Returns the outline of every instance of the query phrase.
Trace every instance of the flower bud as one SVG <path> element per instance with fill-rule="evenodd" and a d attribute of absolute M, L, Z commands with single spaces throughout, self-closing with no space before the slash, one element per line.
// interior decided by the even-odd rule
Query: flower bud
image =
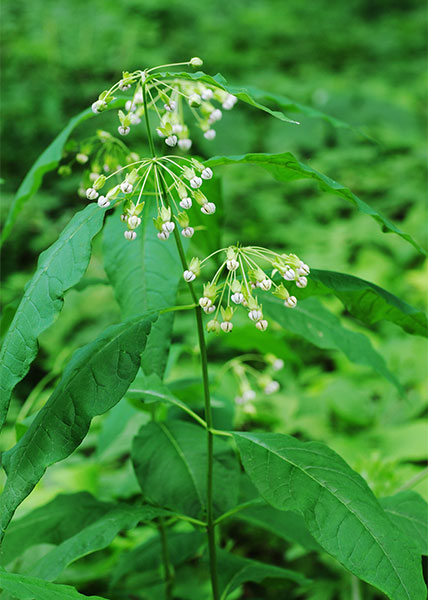
<path fill-rule="evenodd" d="M 128 218 L 128 215 L 126 214 L 121 214 L 120 218 L 122 222 L 127 222 Z"/>
<path fill-rule="evenodd" d="M 181 124 L 177 123 L 172 125 L 172 133 L 177 134 L 177 133 L 181 133 L 183 129 L 183 126 Z"/>
<path fill-rule="evenodd" d="M 200 95 L 196 93 L 194 93 L 189 96 L 189 102 L 190 106 L 194 107 L 198 107 L 200 106 L 202 101 Z"/>
<path fill-rule="evenodd" d="M 99 194 L 98 193 L 94 188 L 88 188 L 86 191 L 86 195 L 87 199 L 92 200 L 93 200 L 97 199 Z"/>
<path fill-rule="evenodd" d="M 194 280 L 196 277 L 195 273 L 194 272 L 190 270 L 186 270 L 183 274 L 183 277 L 186 282 L 190 282 Z"/>
<path fill-rule="evenodd" d="M 130 229 L 134 229 L 138 227 L 141 223 L 141 218 L 135 215 L 131 215 L 133 216 L 128 217 L 127 224 L 128 222 L 128 226 Z"/>
<path fill-rule="evenodd" d="M 78 153 L 76 156 L 76 161 L 81 164 L 85 164 L 88 161 L 89 157 L 84 153 Z"/>
<path fill-rule="evenodd" d="M 216 136 L 216 131 L 213 129 L 209 129 L 204 133 L 204 137 L 208 140 L 213 140 Z"/>
<path fill-rule="evenodd" d="M 216 206 L 215 204 L 211 202 L 206 202 L 201 208 L 201 212 L 207 215 L 212 214 L 214 214 L 216 210 Z"/>
<path fill-rule="evenodd" d="M 193 227 L 189 226 L 182 229 L 181 234 L 182 232 L 183 237 L 187 238 L 191 238 L 193 236 L 194 232 L 194 231 Z"/>
<path fill-rule="evenodd" d="M 105 101 L 101 100 L 97 100 L 91 105 L 92 111 L 96 114 L 97 114 L 103 111 L 107 108 L 107 105 Z"/>
<path fill-rule="evenodd" d="M 269 279 L 267 278 L 259 282 L 259 287 L 264 291 L 268 291 L 270 290 L 272 285 L 272 281 Z"/>
<path fill-rule="evenodd" d="M 220 325 L 221 328 L 223 332 L 230 332 L 233 328 L 233 323 L 232 323 L 229 321 L 223 321 Z"/>
<path fill-rule="evenodd" d="M 256 394 L 254 390 L 250 389 L 247 389 L 243 391 L 242 396 L 242 400 L 245 402 L 251 401 L 255 399 L 256 398 Z"/>
<path fill-rule="evenodd" d="M 239 267 L 239 263 L 237 260 L 233 259 L 229 260 L 228 260 L 226 264 L 228 270 L 231 271 L 236 271 Z"/>
<path fill-rule="evenodd" d="M 253 321 L 259 321 L 262 319 L 263 315 L 261 310 L 259 309 L 252 309 L 248 314 L 249 318 Z"/>
<path fill-rule="evenodd" d="M 157 237 L 162 241 L 166 241 L 169 237 L 169 233 L 164 231 L 162 231 L 157 233 Z"/>
<path fill-rule="evenodd" d="M 206 314 L 210 314 L 214 312 L 216 310 L 216 306 L 214 305 L 209 306 L 204 308 L 203 309 Z"/>
<path fill-rule="evenodd" d="M 191 198 L 187 197 L 181 200 L 179 204 L 183 209 L 190 209 L 192 205 L 192 201 Z"/>
<path fill-rule="evenodd" d="M 278 359 L 275 359 L 272 365 L 274 371 L 278 371 L 282 369 L 284 366 L 284 362 L 282 359 L 276 358 Z"/>
<path fill-rule="evenodd" d="M 283 278 L 288 281 L 294 281 L 296 277 L 296 274 L 294 270 L 290 268 L 287 268 L 283 275 Z"/>
<path fill-rule="evenodd" d="M 193 189 L 195 189 L 199 188 L 202 184 L 203 182 L 201 178 L 196 176 L 195 176 L 190 180 L 190 184 Z"/>
<path fill-rule="evenodd" d="M 271 381 L 265 385 L 264 389 L 264 393 L 268 395 L 270 395 L 277 392 L 278 391 L 280 387 L 278 382 L 274 380 Z"/>
<path fill-rule="evenodd" d="M 109 206 L 110 206 L 110 201 L 104 196 L 99 196 L 97 203 L 99 207 L 106 208 Z"/>
<path fill-rule="evenodd" d="M 124 136 L 128 135 L 130 131 L 130 127 L 128 126 L 122 126 L 122 125 L 118 127 L 118 131 L 120 135 Z"/>
<path fill-rule="evenodd" d="M 216 109 L 212 111 L 209 117 L 209 121 L 212 123 L 221 119 L 222 118 L 222 114 L 221 110 L 217 109 Z"/>
<path fill-rule="evenodd" d="M 177 105 L 175 101 L 174 100 L 170 100 L 169 102 L 164 104 L 164 106 L 165 110 L 169 112 L 177 110 L 176 109 Z"/>
<path fill-rule="evenodd" d="M 244 300 L 244 295 L 238 291 L 231 296 L 232 301 L 236 304 L 241 304 Z"/>
<path fill-rule="evenodd" d="M 200 259 L 196 257 L 193 257 L 190 262 L 189 265 L 189 270 L 192 271 L 197 277 L 200 273 Z"/>
<path fill-rule="evenodd" d="M 216 333 L 220 330 L 220 326 L 219 322 L 215 319 L 214 319 L 212 320 L 211 320 L 207 323 L 206 328 L 208 332 L 212 332 Z"/>
<path fill-rule="evenodd" d="M 204 89 L 201 93 L 201 97 L 204 101 L 208 101 L 211 100 L 214 94 L 213 95 L 213 90 L 209 88 L 204 88 Z"/>
<path fill-rule="evenodd" d="M 200 298 L 199 301 L 199 305 L 203 308 L 207 308 L 211 306 L 212 304 L 212 302 L 210 298 L 203 296 L 205 297 Z"/>
<path fill-rule="evenodd" d="M 302 276 L 306 276 L 310 273 L 310 269 L 309 266 L 301 261 L 300 264 L 300 265 L 297 270 L 298 275 Z"/>
<path fill-rule="evenodd" d="M 212 170 L 208 167 L 207 167 L 202 170 L 201 177 L 206 180 L 208 180 L 212 178 L 213 174 Z"/>
<path fill-rule="evenodd" d="M 237 97 L 231 94 L 229 94 L 226 98 L 222 104 L 223 108 L 227 110 L 231 110 L 237 101 L 238 100 Z"/>
<path fill-rule="evenodd" d="M 133 240 L 135 239 L 137 235 L 135 231 L 128 230 L 124 232 L 124 237 L 128 240 Z"/>
<path fill-rule="evenodd" d="M 304 276 L 300 276 L 296 281 L 296 283 L 297 287 L 301 288 L 305 288 L 307 285 L 307 278 Z"/>
<path fill-rule="evenodd" d="M 293 308 L 295 307 L 297 303 L 297 299 L 293 296 L 290 296 L 284 301 L 284 305 L 289 308 Z"/>
<path fill-rule="evenodd" d="M 176 135 L 171 135 L 167 137 L 166 136 L 165 142 L 169 147 L 173 147 L 176 146 L 177 142 L 177 138 L 178 139 Z"/>
<path fill-rule="evenodd" d="M 133 185 L 129 182 L 126 180 L 120 184 L 120 189 L 121 189 L 123 193 L 128 194 L 132 192 L 133 190 Z"/>
<path fill-rule="evenodd" d="M 175 223 L 170 221 L 166 221 L 168 222 L 163 223 L 162 228 L 163 231 L 169 234 L 170 233 L 172 233 L 175 228 Z"/>
<path fill-rule="evenodd" d="M 192 145 L 192 140 L 188 138 L 183 138 L 178 140 L 178 145 L 180 149 L 185 151 L 190 149 Z"/>
<path fill-rule="evenodd" d="M 203 60 L 198 57 L 194 57 L 190 59 L 189 64 L 194 67 L 199 67 L 203 65 Z"/>
<path fill-rule="evenodd" d="M 268 321 L 264 319 L 261 320 L 256 322 L 256 328 L 260 330 L 260 331 L 264 331 L 267 329 L 268 325 Z"/>
<path fill-rule="evenodd" d="M 93 188 L 98 191 L 99 190 L 103 187 L 106 181 L 106 179 L 105 175 L 99 175 L 96 179 L 93 184 Z"/>

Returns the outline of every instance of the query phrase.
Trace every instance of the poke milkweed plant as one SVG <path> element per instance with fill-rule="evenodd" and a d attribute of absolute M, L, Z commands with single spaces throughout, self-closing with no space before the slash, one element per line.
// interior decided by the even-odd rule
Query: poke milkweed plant
<path fill-rule="evenodd" d="M 114 109 L 118 111 L 117 135 L 103 130 L 80 143 L 68 163 L 64 160 L 59 171 L 67 175 L 75 164 L 88 166 L 78 193 L 90 203 L 73 217 L 56 242 L 42 254 L 6 336 L 1 353 L 1 426 L 5 421 L 13 388 L 25 377 L 37 352 L 37 339 L 61 311 L 64 293 L 82 280 L 91 256 L 91 244 L 111 211 L 103 231 L 107 273 L 125 318 L 73 354 L 50 398 L 21 428 L 19 441 L 2 455 L 2 464 L 7 476 L 1 499 L 1 585 L 4 598 L 85 598 L 76 589 L 54 582 L 66 566 L 79 558 L 109 546 L 119 531 L 131 530 L 142 543 L 118 557 L 108 587 L 109 598 L 238 598 L 245 583 L 275 580 L 288 597 L 303 597 L 318 584 L 298 571 L 233 553 L 233 534 L 226 528 L 228 521 L 248 515 L 262 529 L 274 531 L 311 551 L 329 553 L 353 576 L 353 598 L 359 597 L 358 579 L 367 582 L 394 600 L 418 600 L 426 597 L 420 558 L 425 546 L 419 525 L 424 519 L 424 500 L 409 490 L 379 501 L 361 476 L 328 446 L 279 433 L 245 431 L 238 427 L 254 409 L 257 396 L 267 396 L 279 390 L 274 374 L 284 366 L 283 360 L 270 353 L 246 354 L 226 362 L 217 376 L 233 375 L 239 425 L 235 430 L 222 426 L 221 410 L 213 406 L 205 333 L 225 335 L 245 322 L 252 323 L 263 347 L 263 333 L 273 322 L 323 348 L 341 349 L 351 361 L 371 366 L 402 391 L 399 383 L 365 336 L 344 329 L 336 317 L 310 296 L 334 294 L 353 316 L 369 324 L 385 318 L 412 334 L 426 335 L 426 316 L 378 286 L 350 275 L 312 269 L 290 249 L 261 248 L 252 240 L 241 240 L 225 248 L 214 246 L 219 194 L 214 182 L 218 167 L 236 164 L 258 165 L 280 181 L 306 178 L 315 180 L 324 189 L 353 203 L 356 208 L 425 253 L 411 238 L 344 187 L 297 160 L 291 153 L 224 156 L 203 160 L 190 154 L 194 135 L 214 139 L 216 123 L 241 100 L 285 122 L 297 123 L 262 103 L 272 99 L 279 106 L 319 117 L 312 109 L 255 90 L 230 87 L 221 76 L 167 70 L 202 66 L 199 57 L 186 62 L 129 72 L 72 121 L 35 164 L 20 187 L 4 228 L 3 239 L 9 234 L 25 201 L 37 190 L 44 173 L 57 167 L 72 129 L 93 115 Z M 123 502 L 102 502 L 86 493 L 61 496 L 11 524 L 12 516 L 51 465 L 68 457 L 84 440 L 93 418 L 112 409 L 125 397 L 135 405 L 149 409 L 153 420 L 144 424 L 130 443 L 133 468 L 142 493 Z M 170 346 L 175 312 L 194 311 L 201 373 L 203 403 L 179 397 L 163 380 Z M 41 542 L 55 546 L 22 573 L 19 560 L 24 551 Z M 137 126 L 145 128 L 149 154 L 141 157 L 123 139 Z M 201 575 L 191 592 L 185 592 L 177 570 L 197 564 Z M 187 289 L 188 303 L 175 304 L 179 282 Z M 157 533 L 146 541 L 151 527 Z"/>

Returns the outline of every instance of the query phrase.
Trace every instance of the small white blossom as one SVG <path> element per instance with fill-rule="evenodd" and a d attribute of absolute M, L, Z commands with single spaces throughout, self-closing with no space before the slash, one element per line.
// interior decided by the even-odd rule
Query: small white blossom
<path fill-rule="evenodd" d="M 118 131 L 120 135 L 124 136 L 128 135 L 130 131 L 130 127 L 125 127 L 121 125 L 121 126 L 118 127 Z"/>
<path fill-rule="evenodd" d="M 166 241 L 169 237 L 169 233 L 164 231 L 157 233 L 157 237 L 162 241 Z"/>
<path fill-rule="evenodd" d="M 132 192 L 133 191 L 133 187 L 131 183 L 126 180 L 120 184 L 121 191 L 126 194 L 128 194 Z"/>
<path fill-rule="evenodd" d="M 212 111 L 209 117 L 209 122 L 212 123 L 221 119 L 222 118 L 222 114 L 221 110 L 217 109 L 216 109 Z"/>
<path fill-rule="evenodd" d="M 254 321 L 259 321 L 262 319 L 263 315 L 260 309 L 254 309 L 250 311 L 248 315 L 251 320 Z"/>
<path fill-rule="evenodd" d="M 268 321 L 264 319 L 261 320 L 256 322 L 256 328 L 260 330 L 260 331 L 264 331 L 267 329 L 268 325 Z"/>
<path fill-rule="evenodd" d="M 269 291 L 270 290 L 272 285 L 272 281 L 269 279 L 267 278 L 265 279 L 259 283 L 259 288 L 265 291 Z"/>
<path fill-rule="evenodd" d="M 233 324 L 229 321 L 223 321 L 220 325 L 221 328 L 223 332 L 230 332 L 233 328 Z"/>
<path fill-rule="evenodd" d="M 133 240 L 135 239 L 137 235 L 135 231 L 128 230 L 124 232 L 124 237 L 128 240 Z"/>
<path fill-rule="evenodd" d="M 237 97 L 231 94 L 227 96 L 227 97 L 225 100 L 222 105 L 224 109 L 228 110 L 232 109 L 235 104 L 237 101 L 238 100 Z"/>
<path fill-rule="evenodd" d="M 284 362 L 283 360 L 278 358 L 279 359 L 275 359 L 272 366 L 274 371 L 278 371 L 282 369 L 284 366 Z"/>
<path fill-rule="evenodd" d="M 190 184 L 193 189 L 195 189 L 199 188 L 202 184 L 203 182 L 201 178 L 196 176 L 191 179 L 190 180 Z"/>
<path fill-rule="evenodd" d="M 131 86 L 131 84 L 129 83 L 125 83 L 122 79 L 119 84 L 119 88 L 121 91 L 125 91 L 129 89 Z"/>
<path fill-rule="evenodd" d="M 214 312 L 216 310 L 216 306 L 214 305 L 209 306 L 204 308 L 203 309 L 206 314 L 210 314 Z"/>
<path fill-rule="evenodd" d="M 120 218 L 122 222 L 127 222 L 128 218 L 128 215 L 124 214 L 121 214 Z"/>
<path fill-rule="evenodd" d="M 176 102 L 173 100 L 172 100 L 168 102 L 170 103 L 165 103 L 164 106 L 165 110 L 169 112 L 174 111 L 176 110 L 176 106 L 177 106 Z"/>
<path fill-rule="evenodd" d="M 215 204 L 211 202 L 206 202 L 201 208 L 201 212 L 208 215 L 211 214 L 215 213 L 216 209 L 216 205 Z"/>
<path fill-rule="evenodd" d="M 183 272 L 183 277 L 186 282 L 190 282 L 196 279 L 196 275 L 191 270 L 187 270 Z"/>
<path fill-rule="evenodd" d="M 180 206 L 181 207 L 185 209 L 190 209 L 192 206 L 192 201 L 190 197 L 186 197 L 181 200 L 179 204 Z"/>
<path fill-rule="evenodd" d="M 293 308 L 295 307 L 297 303 L 297 299 L 293 296 L 290 296 L 284 301 L 284 305 L 289 308 Z"/>
<path fill-rule="evenodd" d="M 141 218 L 135 215 L 133 215 L 128 218 L 127 222 L 130 229 L 134 229 L 138 227 L 141 223 Z"/>
<path fill-rule="evenodd" d="M 182 236 L 186 238 L 190 238 L 193 236 L 194 232 L 194 231 L 193 227 L 189 226 L 181 230 Z"/>
<path fill-rule="evenodd" d="M 308 280 L 307 279 L 305 276 L 300 276 L 296 281 L 296 283 L 297 287 L 301 288 L 305 288 L 307 285 Z"/>
<path fill-rule="evenodd" d="M 198 67 L 203 65 L 203 62 L 201 58 L 197 57 L 194 57 L 190 59 L 189 64 L 194 67 Z"/>
<path fill-rule="evenodd" d="M 208 101 L 212 99 L 213 95 L 213 90 L 209 88 L 205 88 L 201 93 L 201 96 L 203 100 Z"/>
<path fill-rule="evenodd" d="M 191 148 L 192 144 L 192 140 L 188 138 L 183 138 L 178 140 L 178 145 L 181 150 L 188 150 Z"/>
<path fill-rule="evenodd" d="M 212 302 L 210 298 L 206 297 L 201 297 L 199 300 L 199 305 L 203 308 L 207 308 L 211 306 L 212 304 Z"/>
<path fill-rule="evenodd" d="M 237 260 L 233 259 L 229 260 L 228 260 L 226 264 L 228 270 L 231 271 L 236 271 L 239 267 L 239 263 Z"/>
<path fill-rule="evenodd" d="M 162 230 L 167 233 L 172 233 L 175 228 L 175 223 L 170 221 L 168 221 L 162 224 Z"/>
<path fill-rule="evenodd" d="M 216 136 L 216 131 L 213 129 L 209 129 L 204 133 L 204 137 L 208 140 L 213 140 Z"/>
<path fill-rule="evenodd" d="M 310 269 L 308 265 L 302 262 L 300 262 L 300 265 L 298 269 L 297 270 L 298 275 L 302 276 L 306 276 L 310 273 Z"/>
<path fill-rule="evenodd" d="M 99 207 L 106 208 L 109 206 L 110 206 L 110 201 L 104 196 L 99 196 L 98 200 L 97 202 Z"/>
<path fill-rule="evenodd" d="M 195 93 L 194 93 L 189 96 L 189 104 L 192 106 L 200 106 L 201 102 L 201 97 L 199 94 Z"/>
<path fill-rule="evenodd" d="M 97 100 L 91 105 L 92 111 L 96 114 L 100 113 L 101 112 L 107 108 L 107 105 L 105 101 L 101 100 Z"/>
<path fill-rule="evenodd" d="M 271 380 L 264 388 L 264 390 L 265 394 L 270 395 L 277 392 L 278 391 L 280 387 L 278 382 L 274 380 Z"/>
<path fill-rule="evenodd" d="M 130 100 L 128 100 L 125 104 L 125 110 L 129 112 L 134 111 L 136 110 L 136 106 L 134 102 Z"/>
<path fill-rule="evenodd" d="M 164 138 L 165 136 L 165 135 L 158 127 L 156 130 L 156 134 L 157 133 L 159 137 Z"/>
<path fill-rule="evenodd" d="M 137 124 L 141 123 L 141 119 L 137 114 L 134 114 L 130 115 L 130 120 L 131 124 L 135 125 L 139 125 Z"/>
<path fill-rule="evenodd" d="M 251 389 L 246 389 L 242 394 L 242 400 L 245 402 L 255 400 L 256 396 L 256 392 L 255 391 Z"/>
<path fill-rule="evenodd" d="M 290 268 L 287 268 L 283 275 L 283 278 L 288 281 L 292 281 L 295 280 L 296 276 L 296 274 L 294 270 Z"/>
<path fill-rule="evenodd" d="M 232 301 L 236 304 L 241 304 L 244 300 L 244 296 L 242 293 L 238 292 L 236 293 L 234 293 L 231 297 Z"/>
<path fill-rule="evenodd" d="M 172 132 L 175 134 L 180 133 L 182 131 L 183 127 L 181 124 L 176 124 L 172 125 Z"/>
<path fill-rule="evenodd" d="M 176 146 L 177 142 L 178 139 L 176 135 L 171 135 L 165 138 L 165 142 L 169 147 L 173 147 Z"/>
<path fill-rule="evenodd" d="M 99 194 L 98 193 L 94 188 L 88 188 L 86 191 L 86 195 L 87 199 L 92 200 L 93 200 L 97 199 Z"/>
<path fill-rule="evenodd" d="M 205 167 L 207 168 L 204 168 L 201 174 L 201 177 L 206 180 L 208 180 L 212 178 L 213 176 L 213 172 L 210 167 Z"/>

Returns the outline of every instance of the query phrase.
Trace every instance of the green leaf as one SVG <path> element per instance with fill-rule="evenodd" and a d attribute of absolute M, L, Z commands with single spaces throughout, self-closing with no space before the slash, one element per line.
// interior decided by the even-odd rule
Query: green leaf
<path fill-rule="evenodd" d="M 80 593 L 74 588 L 70 586 L 46 582 L 37 578 L 19 574 L 9 573 L 0 568 L 0 584 L 2 588 L 12 594 L 18 600 L 82 600 L 86 599 L 91 600 L 107 600 L 99 596 L 86 596 Z"/>
<path fill-rule="evenodd" d="M 156 207 L 147 203 L 142 214 L 142 223 L 137 232 L 137 237 L 131 244 L 123 238 L 123 232 L 126 228 L 116 212 L 108 218 L 103 232 L 105 269 L 113 288 L 124 318 L 128 318 L 150 309 L 161 309 L 175 304 L 178 286 L 182 278 L 183 269 L 173 240 L 165 242 L 158 240 L 152 220 Z M 174 314 L 168 313 L 160 316 L 154 325 L 142 358 L 146 374 L 155 373 L 162 377 L 166 364 L 170 343 Z M 185 247 L 189 244 L 183 239 Z"/>
<path fill-rule="evenodd" d="M 204 518 L 206 511 L 206 492 L 207 438 L 205 428 L 187 422 L 170 420 L 165 422 L 151 423 L 142 427 L 132 443 L 132 458 L 137 477 L 146 501 L 195 518 Z M 213 476 L 214 500 L 214 513 L 218 515 L 224 513 L 236 504 L 238 492 L 238 481 L 239 465 L 229 446 L 224 440 L 216 438 L 214 442 L 214 471 Z"/>
<path fill-rule="evenodd" d="M 386 513 L 395 525 L 406 535 L 409 542 L 415 547 L 416 551 L 424 555 L 428 555 L 428 507 L 427 503 L 420 495 L 413 491 L 407 490 L 396 494 L 393 496 L 380 499 L 380 503 Z"/>
<path fill-rule="evenodd" d="M 312 269 L 308 280 L 308 284 L 306 288 L 299 290 L 299 298 L 322 295 L 333 294 L 340 299 L 348 311 L 355 317 L 368 324 L 372 324 L 382 320 L 388 320 L 403 328 L 408 333 L 424 336 L 428 335 L 427 327 L 428 323 L 426 314 L 403 301 L 389 292 L 372 283 L 351 275 L 331 271 Z"/>
<path fill-rule="evenodd" d="M 403 232 L 390 221 L 355 195 L 350 190 L 339 183 L 297 160 L 291 152 L 277 154 L 253 153 L 244 155 L 232 156 L 214 157 L 206 161 L 206 165 L 212 167 L 224 165 L 247 163 L 258 165 L 272 174 L 280 182 L 302 179 L 312 179 L 317 182 L 321 190 L 337 195 L 353 203 L 360 212 L 370 216 L 378 222 L 385 233 L 393 232 L 401 237 L 414 246 L 423 256 L 428 256 L 428 252 L 423 248 L 409 235 Z"/>
<path fill-rule="evenodd" d="M 117 583 L 129 574 L 152 573 L 151 581 L 159 579 L 159 570 L 162 564 L 162 551 L 160 535 L 156 535 L 138 546 L 131 551 L 123 553 L 113 574 L 111 584 L 113 588 L 117 586 Z M 206 537 L 204 533 L 196 531 L 185 532 L 167 531 L 167 545 L 171 563 L 176 567 L 184 563 L 188 560 L 196 556 L 206 541 Z"/>
<path fill-rule="evenodd" d="M 351 331 L 341 326 L 340 320 L 315 299 L 309 298 L 299 301 L 294 309 L 290 309 L 284 306 L 282 302 L 270 296 L 262 296 L 263 310 L 266 315 L 271 317 L 287 330 L 304 338 L 319 348 L 342 351 L 351 362 L 371 367 L 387 379 L 402 393 L 402 387 L 395 377 L 388 369 L 383 358 L 372 346 L 369 339 L 365 335 Z"/>
<path fill-rule="evenodd" d="M 334 452 L 324 445 L 316 442 L 302 442 L 288 435 L 269 433 L 235 433 L 234 437 L 237 443 L 245 469 L 265 500 L 277 509 L 297 511 L 302 515 L 310 532 L 323 548 L 354 574 L 386 593 L 391 600 L 423 600 L 426 596 L 426 590 L 417 558 L 407 545 L 405 536 L 392 524 L 364 480 L 356 473 Z"/>
<path fill-rule="evenodd" d="M 71 289 L 82 277 L 90 261 L 92 240 L 102 227 L 105 212 L 94 203 L 92 203 L 74 216 L 53 245 L 40 255 L 36 272 L 25 288 L 25 292 L 4 341 L 0 354 L 0 429 L 6 418 L 12 391 L 15 386 L 26 374 L 37 353 L 37 337 L 51 325 L 62 308 L 64 291 Z"/>
<path fill-rule="evenodd" d="M 22 501 L 31 491 L 43 475 L 47 467 L 69 456 L 80 444 L 88 431 L 92 418 L 109 410 L 121 399 L 136 375 L 140 364 L 140 359 L 153 320 L 141 315 L 140 317 L 109 328 L 94 341 L 75 352 L 65 370 L 61 380 L 43 408 L 38 412 L 27 431 L 14 447 L 3 454 L 3 466 L 8 476 L 3 493 L 0 499 L 0 519 L 1 531 L 5 530 L 14 512 Z"/>
<path fill-rule="evenodd" d="M 312 583 L 302 575 L 300 573 L 258 561 L 231 554 L 224 550 L 218 548 L 217 553 L 217 559 L 218 579 L 220 594 L 220 600 L 224 600 L 235 590 L 242 584 L 249 581 L 259 583 L 269 579 L 281 580 L 285 579 L 294 582 L 299 585 L 306 585 Z"/>

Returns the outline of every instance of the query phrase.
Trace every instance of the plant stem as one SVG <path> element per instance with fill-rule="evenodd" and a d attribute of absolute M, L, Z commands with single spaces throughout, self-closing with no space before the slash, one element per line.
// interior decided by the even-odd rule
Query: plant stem
<path fill-rule="evenodd" d="M 189 283 L 189 287 L 192 298 L 196 305 L 195 309 L 199 343 L 204 393 L 205 419 L 207 427 L 207 529 L 211 581 L 213 600 L 219 600 L 219 592 L 217 576 L 215 534 L 215 528 L 213 508 L 213 441 L 214 437 L 211 430 L 213 425 L 209 386 L 207 353 L 202 318 L 202 310 L 198 303 L 197 297 L 191 283 Z M 156 157 L 155 150 L 148 116 L 146 86 L 143 84 L 143 96 L 145 120 L 150 150 L 154 159 Z M 174 236 L 181 263 L 184 271 L 188 269 L 187 263 L 179 232 L 177 226 L 174 229 Z M 169 203 L 164 184 L 163 179 L 160 177 L 160 183 L 162 190 L 163 200 L 168 207 Z"/>
<path fill-rule="evenodd" d="M 169 551 L 168 547 L 166 529 L 163 517 L 160 517 L 159 520 L 158 529 L 160 534 L 162 551 L 163 562 L 164 570 L 165 588 L 166 600 L 172 600 L 173 596 L 172 594 L 174 578 L 173 570 L 170 561 Z"/>

